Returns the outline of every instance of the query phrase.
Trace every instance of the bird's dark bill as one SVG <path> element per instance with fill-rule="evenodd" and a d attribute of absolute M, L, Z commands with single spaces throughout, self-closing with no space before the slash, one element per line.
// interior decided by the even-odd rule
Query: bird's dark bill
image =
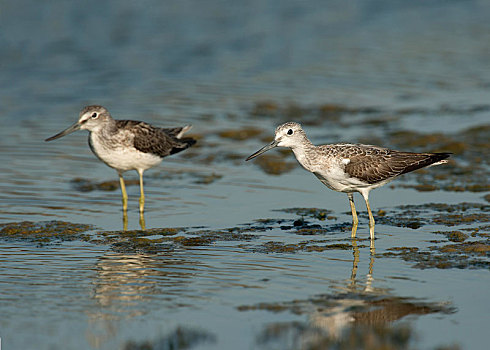
<path fill-rule="evenodd" d="M 80 124 L 77 122 L 71 126 L 55 135 L 46 139 L 45 141 L 51 141 L 57 139 L 74 132 L 80 129 Z"/>
<path fill-rule="evenodd" d="M 253 154 L 249 156 L 246 160 L 247 161 L 254 158 L 271 149 L 277 147 L 278 142 L 275 139 L 274 141 L 267 145 L 262 148 Z"/>

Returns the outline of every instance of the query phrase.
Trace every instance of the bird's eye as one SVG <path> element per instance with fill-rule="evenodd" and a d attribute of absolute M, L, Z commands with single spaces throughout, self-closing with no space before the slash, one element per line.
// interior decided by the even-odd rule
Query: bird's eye
<path fill-rule="evenodd" d="M 98 114 L 94 112 L 91 117 L 92 119 L 96 119 L 98 116 Z"/>
<path fill-rule="evenodd" d="M 293 130 L 291 129 L 290 128 L 287 132 L 288 135 L 292 135 L 293 134 Z"/>

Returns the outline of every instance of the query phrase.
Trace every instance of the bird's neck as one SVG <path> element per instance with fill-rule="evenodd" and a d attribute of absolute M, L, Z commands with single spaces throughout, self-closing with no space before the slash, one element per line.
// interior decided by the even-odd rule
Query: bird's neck
<path fill-rule="evenodd" d="M 89 131 L 100 136 L 105 137 L 112 135 L 118 132 L 118 129 L 115 120 L 111 118 L 103 122 L 105 123 L 100 125 L 95 129 Z"/>
<path fill-rule="evenodd" d="M 310 171 L 311 171 L 310 152 L 316 147 L 307 139 L 305 139 L 301 144 L 296 146 L 292 147 L 291 148 L 296 158 L 301 165 L 306 169 Z"/>

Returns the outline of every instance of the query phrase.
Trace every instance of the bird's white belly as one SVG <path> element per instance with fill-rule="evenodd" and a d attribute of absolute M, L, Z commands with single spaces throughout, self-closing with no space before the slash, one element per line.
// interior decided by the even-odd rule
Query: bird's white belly
<path fill-rule="evenodd" d="M 353 192 L 358 191 L 359 188 L 367 187 L 371 187 L 372 185 L 353 177 L 351 177 L 347 174 L 339 167 L 335 166 L 332 166 L 326 169 L 320 169 L 313 172 L 321 182 L 329 188 L 336 191 L 341 192 Z"/>
<path fill-rule="evenodd" d="M 370 190 L 377 188 L 391 181 L 394 178 L 392 178 L 372 184 L 363 181 L 354 177 L 351 177 L 339 168 L 337 170 L 329 171 L 313 172 L 321 182 L 329 188 L 336 191 L 341 192 L 349 193 L 350 192 L 362 192 L 363 189 Z"/>
<path fill-rule="evenodd" d="M 139 151 L 133 147 L 124 147 L 108 148 L 104 144 L 97 142 L 96 138 L 91 139 L 91 148 L 95 155 L 102 161 L 109 166 L 119 171 L 124 172 L 130 170 L 146 170 L 160 163 L 162 159 L 159 157 L 150 153 L 146 153 Z"/>

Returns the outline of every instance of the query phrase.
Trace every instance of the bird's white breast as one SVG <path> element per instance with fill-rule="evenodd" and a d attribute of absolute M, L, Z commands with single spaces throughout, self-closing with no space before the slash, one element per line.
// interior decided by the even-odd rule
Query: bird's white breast
<path fill-rule="evenodd" d="M 122 172 L 130 170 L 146 170 L 160 163 L 162 159 L 159 157 L 150 153 L 145 153 L 135 149 L 132 145 L 124 144 L 111 144 L 106 142 L 98 135 L 94 133 L 91 133 L 89 139 L 89 145 L 95 155 L 102 161 L 109 166 L 117 170 Z"/>

